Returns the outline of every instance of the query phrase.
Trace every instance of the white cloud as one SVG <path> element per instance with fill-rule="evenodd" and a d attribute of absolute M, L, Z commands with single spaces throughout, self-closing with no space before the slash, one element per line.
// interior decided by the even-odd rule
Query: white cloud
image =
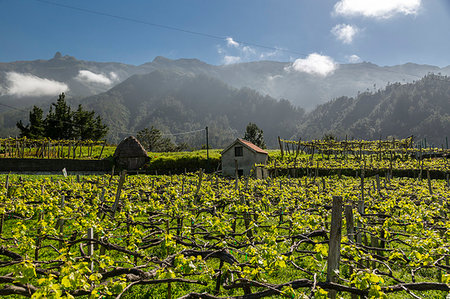
<path fill-rule="evenodd" d="M 346 57 L 348 62 L 351 63 L 358 63 L 362 61 L 360 57 L 357 55 L 351 55 Z"/>
<path fill-rule="evenodd" d="M 35 76 L 31 74 L 24 74 L 13 72 L 9 72 L 6 74 L 7 86 L 1 90 L 3 94 L 21 97 L 38 96 L 53 96 L 69 90 L 68 85 L 64 83 L 48 79 Z"/>
<path fill-rule="evenodd" d="M 256 54 L 256 50 L 253 48 L 249 46 L 244 46 L 243 48 L 242 46 L 242 51 L 247 55 L 252 55 Z"/>
<path fill-rule="evenodd" d="M 409 15 L 413 14 L 417 14 L 421 6 L 421 0 L 340 0 L 334 7 L 334 12 L 339 15 L 348 16 L 360 16 L 385 19 L 390 18 L 397 14 Z"/>
<path fill-rule="evenodd" d="M 271 51 L 260 51 L 258 47 L 254 47 L 240 43 L 236 41 L 231 37 L 225 38 L 226 46 L 222 45 L 217 45 L 217 52 L 222 58 L 222 63 L 227 64 L 252 61 L 258 60 L 271 59 L 281 59 L 283 52 L 281 48 L 276 48 Z"/>
<path fill-rule="evenodd" d="M 283 78 L 283 76 L 281 75 L 273 75 L 275 76 L 268 75 L 268 77 L 267 77 L 269 81 L 273 81 L 274 80 Z"/>
<path fill-rule="evenodd" d="M 114 72 L 110 72 L 109 75 L 110 78 L 114 81 L 120 80 L 119 79 L 118 75 Z"/>
<path fill-rule="evenodd" d="M 229 65 L 227 64 L 232 64 L 237 63 L 241 61 L 241 58 L 237 56 L 230 56 L 226 55 L 223 59 L 224 64 Z"/>
<path fill-rule="evenodd" d="M 331 29 L 331 33 L 336 36 L 336 38 L 346 44 L 348 44 L 352 43 L 354 36 L 359 32 L 359 28 L 358 27 L 346 24 L 339 24 L 337 25 Z"/>
<path fill-rule="evenodd" d="M 233 38 L 229 37 L 226 38 L 227 46 L 230 47 L 238 48 L 240 45 L 239 43 L 233 40 Z"/>
<path fill-rule="evenodd" d="M 311 53 L 307 58 L 303 59 L 296 59 L 292 65 L 287 69 L 288 71 L 292 69 L 299 72 L 304 72 L 309 74 L 322 76 L 324 77 L 329 75 L 333 73 L 337 69 L 337 65 L 331 57 L 326 56 L 315 53 Z"/>
<path fill-rule="evenodd" d="M 282 50 L 280 49 L 275 49 L 275 50 L 268 52 L 263 52 L 259 54 L 259 59 L 264 60 L 264 59 L 273 58 L 281 55 L 282 54 Z"/>
<path fill-rule="evenodd" d="M 97 74 L 92 72 L 88 70 L 80 70 L 78 74 L 75 78 L 77 80 L 82 82 L 93 83 L 101 84 L 106 85 L 110 85 L 113 83 L 113 79 L 110 78 L 103 74 Z M 112 73 L 114 77 L 117 77 L 116 73 L 111 72 L 111 75 Z"/>

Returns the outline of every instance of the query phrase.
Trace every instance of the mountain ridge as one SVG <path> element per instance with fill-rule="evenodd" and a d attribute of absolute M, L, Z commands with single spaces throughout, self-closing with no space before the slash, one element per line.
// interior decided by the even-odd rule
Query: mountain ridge
<path fill-rule="evenodd" d="M 297 122 L 310 121 L 319 117 L 321 113 L 331 113 L 329 119 L 322 119 L 324 125 L 316 126 L 316 130 L 322 126 L 324 131 L 336 130 L 338 125 L 344 130 L 348 130 L 349 123 L 358 121 L 359 112 L 367 118 L 367 111 L 373 108 L 368 101 L 365 105 L 359 104 L 356 110 L 352 108 L 357 97 L 379 92 L 396 84 L 410 84 L 431 73 L 450 74 L 450 66 L 442 68 L 435 66 L 411 63 L 394 66 L 381 66 L 368 62 L 349 64 L 340 64 L 333 74 L 325 77 L 317 76 L 293 70 L 291 63 L 266 60 L 262 61 L 215 66 L 194 58 L 171 59 L 161 56 L 155 57 L 153 61 L 136 66 L 113 62 L 96 62 L 79 60 L 74 57 L 57 53 L 49 60 L 24 61 L 10 64 L 0 62 L 0 108 L 0 135 L 7 136 L 18 132 L 14 128 L 15 122 L 19 119 L 26 121 L 27 116 L 24 112 L 12 111 L 6 105 L 25 110 L 36 104 L 47 110 L 46 105 L 55 100 L 56 96 L 20 96 L 8 95 L 8 74 L 13 72 L 29 76 L 24 79 L 41 86 L 45 80 L 61 80 L 60 84 L 66 84 L 68 89 L 66 94 L 68 102 L 73 106 L 79 103 L 91 107 L 104 116 L 113 127 L 111 137 L 115 142 L 122 136 L 120 132 L 132 133 L 143 127 L 138 121 L 152 123 L 143 113 L 156 117 L 154 123 L 159 124 L 167 132 L 182 132 L 182 125 L 171 126 L 160 113 L 172 107 L 181 115 L 188 114 L 195 118 L 197 114 L 186 103 L 186 97 L 196 97 L 208 105 L 214 103 L 217 107 L 212 107 L 205 119 L 213 120 L 220 119 L 219 130 L 225 130 L 226 124 L 232 129 L 223 136 L 236 136 L 243 125 L 232 125 L 232 114 L 220 118 L 219 103 L 213 101 L 209 104 L 205 97 L 215 98 L 216 94 L 207 88 L 207 83 L 218 88 L 218 93 L 227 95 L 226 99 L 239 107 L 239 102 L 234 99 L 241 92 L 248 102 L 252 99 L 267 99 L 272 103 L 280 103 L 287 107 L 285 111 L 300 128 L 305 129 Z M 187 129 L 203 127 L 207 122 L 198 120 L 185 123 Z M 329 102 L 334 103 L 338 98 L 341 111 L 325 112 Z M 94 103 L 96 98 L 103 99 L 108 96 L 113 99 L 109 103 L 102 99 L 103 105 L 117 105 L 116 109 L 105 107 Z M 262 118 L 250 118 L 259 125 L 266 120 L 273 122 L 274 116 L 269 113 Z M 282 133 L 294 135 L 291 124 L 278 127 L 274 124 Z M 205 93 L 194 93 L 187 82 L 195 82 L 196 86 Z M 152 110 L 150 103 L 156 103 L 162 110 L 158 113 Z M 316 133 L 306 130 L 312 138 L 322 137 Z M 157 75 L 164 77 L 165 73 L 168 77 L 166 81 L 158 81 Z M 270 139 L 277 135 L 272 129 L 268 128 Z M 262 102 L 257 101 L 252 104 L 257 111 Z M 332 120 L 335 127 L 324 126 Z M 303 109 L 310 112 L 306 120 Z M 341 122 L 332 117 L 343 117 Z M 192 106 L 197 105 L 191 101 Z M 354 128 L 350 132 L 356 132 Z"/>

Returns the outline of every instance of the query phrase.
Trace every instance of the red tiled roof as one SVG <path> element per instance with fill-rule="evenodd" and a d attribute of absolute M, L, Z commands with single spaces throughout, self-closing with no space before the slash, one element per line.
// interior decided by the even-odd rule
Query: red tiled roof
<path fill-rule="evenodd" d="M 245 140 L 241 138 L 238 138 L 239 141 L 251 149 L 259 153 L 266 154 L 268 154 L 268 152 L 262 149 L 249 141 Z"/>

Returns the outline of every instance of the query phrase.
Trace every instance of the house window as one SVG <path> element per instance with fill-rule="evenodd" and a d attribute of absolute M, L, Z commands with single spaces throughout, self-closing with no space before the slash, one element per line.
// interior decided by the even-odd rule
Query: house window
<path fill-rule="evenodd" d="M 238 176 L 241 177 L 243 176 L 243 169 L 238 169 Z"/>
<path fill-rule="evenodd" d="M 243 147 L 241 146 L 236 146 L 235 149 L 235 156 L 243 156 Z"/>

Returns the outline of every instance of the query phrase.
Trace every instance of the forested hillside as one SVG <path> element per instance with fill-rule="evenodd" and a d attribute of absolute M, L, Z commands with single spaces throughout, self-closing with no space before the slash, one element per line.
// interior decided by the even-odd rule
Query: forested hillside
<path fill-rule="evenodd" d="M 326 134 L 332 134 L 341 139 L 347 135 L 350 138 L 377 139 L 381 137 L 393 136 L 399 138 L 413 135 L 418 139 L 424 138 L 440 146 L 450 130 L 450 77 L 430 74 L 420 80 L 412 83 L 404 84 L 396 83 L 388 85 L 385 89 L 374 92 L 368 92 L 360 93 L 356 98 L 346 97 L 341 97 L 319 106 L 307 116 L 305 121 L 299 126 L 298 137 L 305 139 L 320 138 Z"/>
<path fill-rule="evenodd" d="M 100 114 L 110 128 L 110 138 L 114 141 L 118 141 L 122 138 L 146 127 L 154 126 L 166 133 L 176 134 L 201 129 L 208 126 L 210 134 L 210 143 L 212 147 L 220 148 L 226 145 L 235 138 L 243 136 L 246 125 L 250 122 L 256 123 L 264 132 L 264 136 L 268 146 L 275 146 L 278 135 L 291 136 L 295 134 L 296 127 L 301 121 L 304 114 L 303 110 L 295 107 L 287 100 L 278 101 L 268 96 L 264 96 L 249 88 L 235 89 L 216 79 L 202 75 L 187 75 L 172 71 L 155 71 L 145 75 L 135 75 L 105 93 L 84 99 L 82 104 Z M 200 146 L 205 143 L 204 133 L 177 135 L 176 142 L 186 142 L 192 146 Z"/>

